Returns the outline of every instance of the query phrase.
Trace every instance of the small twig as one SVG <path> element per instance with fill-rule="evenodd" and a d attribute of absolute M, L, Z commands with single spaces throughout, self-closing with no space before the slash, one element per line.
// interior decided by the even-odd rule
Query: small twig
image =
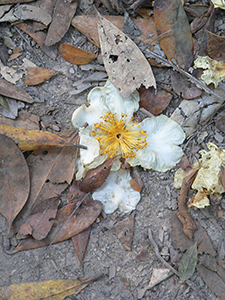
<path fill-rule="evenodd" d="M 156 257 L 168 268 L 177 276 L 179 277 L 179 275 L 178 271 L 174 269 L 171 265 L 164 260 L 160 254 L 159 249 L 156 243 L 153 238 L 152 233 L 150 228 L 149 227 L 148 233 L 149 239 L 151 243 L 154 248 Z M 195 283 L 188 279 L 184 282 L 189 286 L 201 297 L 205 300 L 208 300 L 208 298 L 200 291 L 198 287 Z"/>
<path fill-rule="evenodd" d="M 34 56 L 35 55 L 38 60 L 41 66 L 43 63 L 41 60 L 30 45 L 29 43 L 17 27 L 16 26 L 14 27 L 18 33 L 27 44 L 31 52 L 33 52 Z"/>
<path fill-rule="evenodd" d="M 183 69 L 175 62 L 173 62 L 164 58 L 163 57 L 148 49 L 149 48 L 149 44 L 147 45 L 142 50 L 143 53 L 145 51 L 148 56 L 154 58 L 157 60 L 158 60 L 166 66 L 171 67 L 178 72 L 184 75 L 185 76 L 193 83 L 198 87 L 204 90 L 209 94 L 212 94 L 219 98 L 222 102 L 223 103 L 225 99 L 216 93 L 207 86 L 204 81 L 199 80 Z"/>

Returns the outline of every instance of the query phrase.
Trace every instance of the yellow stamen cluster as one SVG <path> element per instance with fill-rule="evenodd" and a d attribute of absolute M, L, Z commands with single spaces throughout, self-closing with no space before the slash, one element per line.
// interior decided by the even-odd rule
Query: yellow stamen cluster
<path fill-rule="evenodd" d="M 124 114 L 118 119 L 116 113 L 107 113 L 104 117 L 100 117 L 104 120 L 102 122 L 94 124 L 94 129 L 91 133 L 99 141 L 101 154 L 107 154 L 111 158 L 120 155 L 124 158 L 131 158 L 135 156 L 137 150 L 142 149 L 147 146 L 146 135 L 146 131 L 141 130 L 139 123 L 134 122 L 132 118 L 127 121 L 127 115 Z"/>

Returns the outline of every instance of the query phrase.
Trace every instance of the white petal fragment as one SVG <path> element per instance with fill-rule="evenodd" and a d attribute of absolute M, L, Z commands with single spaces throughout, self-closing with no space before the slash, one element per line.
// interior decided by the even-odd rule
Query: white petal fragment
<path fill-rule="evenodd" d="M 84 104 L 74 111 L 72 118 L 72 122 L 75 127 L 82 127 L 87 121 L 88 125 L 87 129 L 93 130 L 94 128 L 93 124 L 101 121 L 101 117 L 105 115 L 109 112 L 113 113 L 117 113 L 118 115 L 125 114 L 129 117 L 132 117 L 134 112 L 138 111 L 139 105 L 139 95 L 136 90 L 128 99 L 123 98 L 120 94 L 118 89 L 114 87 L 112 83 L 108 80 L 104 87 L 97 87 L 91 90 L 88 96 L 89 107 Z"/>
<path fill-rule="evenodd" d="M 137 151 L 136 157 L 142 167 L 149 169 L 152 169 L 156 171 L 164 172 L 172 168 L 179 162 L 183 155 L 183 150 L 178 146 L 185 140 L 185 135 L 181 127 L 174 121 L 163 115 L 153 118 L 148 118 L 143 121 L 140 125 L 143 130 L 147 131 L 147 147 L 143 149 Z"/>
<path fill-rule="evenodd" d="M 105 183 L 98 189 L 93 193 L 93 199 L 101 201 L 103 204 L 103 210 L 108 214 L 113 213 L 118 207 L 121 212 L 129 212 L 134 210 L 140 199 L 140 193 L 136 191 L 131 188 L 130 183 L 131 178 L 129 170 L 124 170 L 120 170 L 115 172 L 110 172 L 110 173 Z"/>

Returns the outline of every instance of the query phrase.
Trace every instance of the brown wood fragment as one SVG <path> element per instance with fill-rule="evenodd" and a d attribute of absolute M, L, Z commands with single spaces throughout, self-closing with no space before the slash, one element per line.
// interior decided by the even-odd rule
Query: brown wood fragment
<path fill-rule="evenodd" d="M 189 212 L 187 207 L 188 193 L 191 186 L 193 182 L 197 175 L 197 173 L 199 169 L 193 169 L 187 177 L 183 179 L 183 180 L 180 192 L 178 196 L 178 210 L 177 215 L 180 221 L 182 222 L 183 226 L 183 230 L 186 236 L 191 240 L 193 239 L 193 234 L 196 229 L 196 226 Z"/>

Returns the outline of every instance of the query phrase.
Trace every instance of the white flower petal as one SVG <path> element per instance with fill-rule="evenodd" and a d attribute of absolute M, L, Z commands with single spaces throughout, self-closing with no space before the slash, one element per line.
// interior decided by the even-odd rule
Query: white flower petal
<path fill-rule="evenodd" d="M 87 121 L 88 125 L 87 129 L 94 130 L 93 124 L 101 121 L 100 117 L 105 115 L 109 112 L 113 113 L 117 113 L 118 116 L 121 116 L 121 114 L 126 114 L 129 118 L 133 116 L 133 113 L 137 111 L 139 107 L 139 96 L 138 92 L 134 92 L 128 99 L 123 98 L 120 94 L 118 89 L 113 86 L 108 79 L 104 87 L 97 87 L 91 90 L 88 96 L 89 107 L 84 104 L 74 111 L 72 118 L 72 122 L 75 127 L 82 127 Z"/>
<path fill-rule="evenodd" d="M 137 151 L 136 158 L 139 162 L 141 166 L 148 169 L 152 169 L 157 171 L 164 172 L 172 168 L 179 162 L 183 155 L 183 151 L 178 145 L 182 143 L 185 139 L 185 135 L 181 127 L 174 121 L 163 115 L 150 119 L 148 118 L 140 123 L 141 129 L 147 131 L 147 147 L 143 149 Z M 131 165 L 133 165 L 132 162 L 131 160 Z"/>
<path fill-rule="evenodd" d="M 124 170 L 120 170 L 115 172 L 111 172 L 103 185 L 98 189 L 94 192 L 92 196 L 94 200 L 100 200 L 103 204 L 103 210 L 108 214 L 113 213 L 118 207 L 121 212 L 129 212 L 134 210 L 140 199 L 140 193 L 132 189 L 130 185 L 131 176 L 128 170 Z"/>

